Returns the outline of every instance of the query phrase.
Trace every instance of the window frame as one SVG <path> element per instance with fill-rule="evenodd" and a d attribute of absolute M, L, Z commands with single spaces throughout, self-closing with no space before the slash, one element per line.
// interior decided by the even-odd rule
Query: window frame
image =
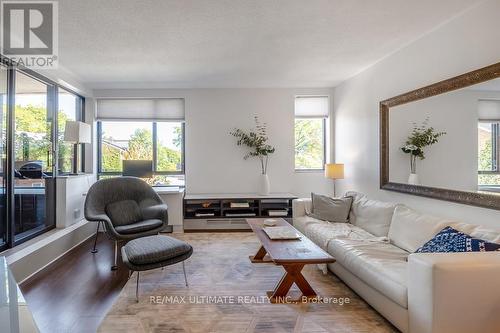
<path fill-rule="evenodd" d="M 307 117 L 295 116 L 294 119 L 294 171 L 299 173 L 316 172 L 322 172 L 325 170 L 325 166 L 327 159 L 327 121 L 330 117 Z M 295 132 L 296 120 L 317 120 L 322 119 L 322 140 L 323 144 L 322 155 L 322 168 L 297 168 L 295 164 Z"/>
<path fill-rule="evenodd" d="M 5 190 L 5 209 L 4 213 L 6 233 L 5 244 L 0 245 L 0 251 L 15 247 L 44 233 L 56 228 L 55 217 L 55 213 L 57 209 L 56 200 L 51 201 L 47 206 L 51 210 L 46 212 L 46 218 L 51 220 L 49 226 L 18 238 L 15 232 L 15 189 L 14 185 L 15 177 L 14 173 L 15 147 L 15 94 L 17 93 L 15 88 L 17 76 L 20 73 L 40 82 L 47 85 L 47 110 L 52 116 L 51 126 L 52 156 L 52 178 L 54 179 L 60 175 L 58 171 L 58 124 L 57 120 L 58 106 L 58 91 L 60 88 L 79 97 L 82 102 L 81 113 L 81 119 L 85 119 L 85 97 L 79 94 L 73 90 L 35 71 L 18 64 L 14 61 L 0 53 L 0 62 L 5 68 L 7 72 L 7 83 L 6 106 L 7 117 L 6 122 L 6 164 L 4 172 Z M 84 165 L 84 153 L 82 153 L 82 165 Z M 54 180 L 53 185 L 55 193 L 56 184 Z M 82 173 L 86 169 L 82 166 Z M 77 158 L 74 154 L 72 158 Z"/>
<path fill-rule="evenodd" d="M 477 122 L 480 123 L 487 123 L 492 124 L 492 132 L 491 136 L 492 146 L 492 154 L 491 158 L 493 167 L 491 171 L 487 170 L 478 170 L 478 175 L 496 175 L 500 174 L 500 120 L 484 120 L 482 119 Z"/>
<path fill-rule="evenodd" d="M 75 120 L 78 121 L 85 122 L 85 98 L 68 88 L 61 86 L 56 86 L 55 94 L 57 98 L 55 114 L 55 127 L 57 131 L 56 138 L 57 140 L 59 129 L 58 131 L 59 125 L 58 117 L 59 109 L 59 93 L 61 89 L 70 94 L 75 96 L 79 101 L 80 110 L 77 110 Z M 81 143 L 79 149 L 73 144 L 72 153 L 72 164 L 73 166 L 77 163 L 78 159 L 77 160 L 78 149 L 80 152 L 80 164 L 77 169 L 84 173 L 85 173 L 85 144 Z M 57 175 L 60 176 L 69 175 L 73 173 L 73 170 L 66 172 L 59 172 L 59 167 L 58 163 L 59 159 L 59 146 L 57 143 L 57 148 L 56 152 L 57 156 Z"/>
<path fill-rule="evenodd" d="M 121 176 L 124 172 L 114 171 L 102 171 L 102 123 L 105 122 L 130 122 L 128 123 L 141 122 L 150 123 L 152 132 L 152 144 L 153 150 L 152 154 L 153 168 L 153 175 L 174 175 L 185 176 L 185 121 L 168 121 L 144 119 L 143 120 L 139 119 L 133 120 L 126 119 L 122 120 L 116 119 L 99 119 L 97 122 L 97 174 L 98 178 L 102 176 Z M 181 145 L 181 170 L 177 171 L 158 171 L 157 167 L 158 157 L 158 141 L 157 124 L 160 123 L 180 123 L 182 136 Z M 174 185 L 164 185 L 164 187 L 174 187 Z"/>

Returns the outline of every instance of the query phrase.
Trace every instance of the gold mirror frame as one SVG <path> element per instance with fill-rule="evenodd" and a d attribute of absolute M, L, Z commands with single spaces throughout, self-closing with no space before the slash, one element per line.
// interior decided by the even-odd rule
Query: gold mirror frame
<path fill-rule="evenodd" d="M 394 107 L 415 101 L 449 92 L 487 81 L 495 79 L 500 77 L 500 62 L 495 64 L 467 73 L 421 88 L 402 94 L 380 102 L 380 188 L 386 190 L 443 200 L 464 204 L 500 210 L 500 194 L 494 194 L 483 192 L 476 192 L 462 191 L 432 187 L 391 182 L 389 180 L 389 111 Z"/>

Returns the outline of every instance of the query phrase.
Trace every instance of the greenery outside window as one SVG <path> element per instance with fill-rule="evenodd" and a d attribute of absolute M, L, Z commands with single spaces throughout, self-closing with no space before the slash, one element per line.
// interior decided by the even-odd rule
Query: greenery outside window
<path fill-rule="evenodd" d="M 323 170 L 325 162 L 325 126 L 326 120 L 313 118 L 311 119 L 295 118 L 295 170 Z"/>
<path fill-rule="evenodd" d="M 324 170 L 324 166 L 326 162 L 327 122 L 329 111 L 329 104 L 327 96 L 298 96 L 295 101 L 295 122 L 294 126 L 295 150 L 295 171 L 307 171 Z"/>
<path fill-rule="evenodd" d="M 68 119 L 79 120 L 83 118 L 84 98 L 65 88 L 55 82 L 0 55 L 0 121 L 1 125 L 0 136 L 0 154 L 3 162 L 0 168 L 0 172 L 3 196 L 0 201 L 0 251 L 11 248 L 37 236 L 55 227 L 56 194 L 55 177 L 59 174 L 64 173 L 66 169 L 70 170 L 75 156 L 71 149 L 65 149 L 63 140 L 65 123 Z M 70 96 L 72 103 L 67 103 L 66 96 Z"/>
<path fill-rule="evenodd" d="M 180 121 L 112 121 L 100 120 L 98 124 L 98 140 L 99 150 L 98 154 L 99 176 L 101 178 L 122 175 L 122 160 L 153 160 L 153 178 L 147 180 L 151 185 L 160 186 L 184 186 L 184 123 Z"/>
<path fill-rule="evenodd" d="M 500 164 L 499 166 L 500 158 L 500 120 L 495 120 L 491 121 L 480 121 L 478 124 L 478 182 L 479 186 L 500 186 Z"/>

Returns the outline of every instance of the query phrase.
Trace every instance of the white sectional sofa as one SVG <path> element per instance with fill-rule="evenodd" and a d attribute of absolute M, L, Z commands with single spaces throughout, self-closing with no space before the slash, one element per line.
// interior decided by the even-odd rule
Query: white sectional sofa
<path fill-rule="evenodd" d="M 349 192 L 345 194 L 354 197 L 348 223 L 333 223 L 312 218 L 307 214 L 311 208 L 311 199 L 298 199 L 293 202 L 294 226 L 309 238 L 336 258 L 336 263 L 328 265 L 329 269 L 400 330 L 406 333 L 443 333 L 500 332 L 500 252 L 450 253 L 413 253 L 446 226 L 451 226 L 472 236 L 500 244 L 500 231 L 475 225 L 460 223 L 419 213 L 403 205 L 371 200 L 361 193 Z"/>

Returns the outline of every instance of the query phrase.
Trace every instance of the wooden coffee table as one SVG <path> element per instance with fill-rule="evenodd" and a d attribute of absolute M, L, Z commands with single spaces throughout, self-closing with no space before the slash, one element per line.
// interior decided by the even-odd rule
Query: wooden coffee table
<path fill-rule="evenodd" d="M 274 218 L 276 221 L 276 226 L 288 226 L 296 231 L 302 238 L 294 240 L 271 240 L 263 230 L 265 218 L 255 218 L 246 220 L 261 242 L 261 246 L 254 256 L 250 256 L 250 260 L 254 263 L 260 263 L 271 262 L 284 267 L 285 273 L 273 291 L 268 291 L 267 294 L 272 303 L 294 302 L 300 300 L 290 300 L 287 295 L 294 282 L 307 299 L 316 298 L 317 294 L 302 274 L 301 271 L 305 265 L 310 264 L 332 263 L 336 260 L 330 255 L 294 228 L 288 222 L 281 218 Z"/>

